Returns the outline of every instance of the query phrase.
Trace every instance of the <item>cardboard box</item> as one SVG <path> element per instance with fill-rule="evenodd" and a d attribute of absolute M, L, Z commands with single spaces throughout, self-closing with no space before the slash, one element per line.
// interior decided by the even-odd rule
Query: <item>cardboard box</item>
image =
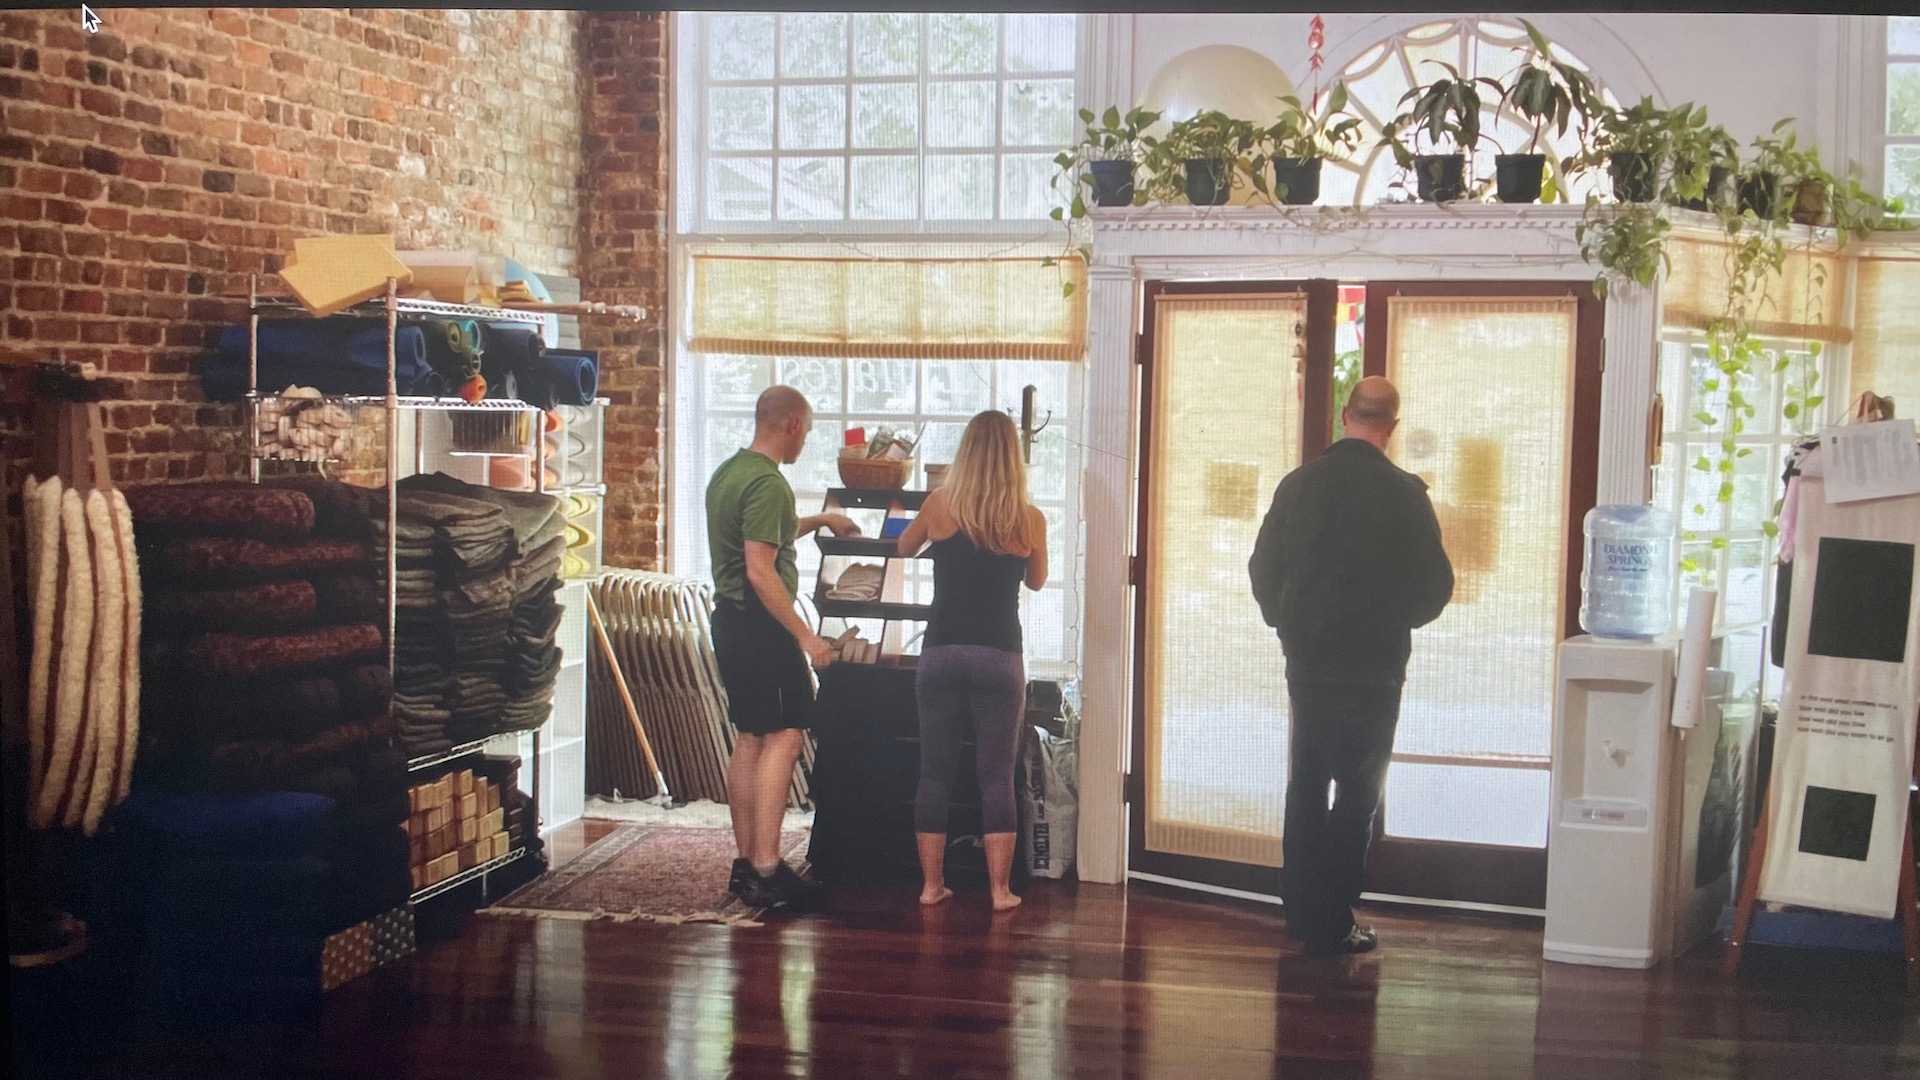
<path fill-rule="evenodd" d="M 428 865 L 430 883 L 437 884 L 457 874 L 460 870 L 457 853 L 449 852 L 431 861 Z"/>
<path fill-rule="evenodd" d="M 426 887 L 427 865 L 423 862 L 410 867 L 410 875 L 412 891 L 418 892 Z"/>
<path fill-rule="evenodd" d="M 460 820 L 477 819 L 481 813 L 478 794 L 470 791 L 457 797 L 456 806 L 457 811 L 456 815 Z"/>
<path fill-rule="evenodd" d="M 498 785 L 489 781 L 483 781 L 480 789 L 483 796 L 481 811 L 483 815 L 500 808 L 500 789 Z"/>
<path fill-rule="evenodd" d="M 500 858 L 510 853 L 512 849 L 509 835 L 503 831 L 493 833 L 489 838 L 491 858 Z"/>
<path fill-rule="evenodd" d="M 451 847 L 449 840 L 452 835 L 452 830 L 448 827 L 443 827 L 428 834 L 425 844 L 425 855 L 429 862 L 445 854 Z"/>
<path fill-rule="evenodd" d="M 479 845 L 475 843 L 468 843 L 463 845 L 458 849 L 459 865 L 463 871 L 472 869 L 482 861 L 479 854 Z"/>
<path fill-rule="evenodd" d="M 464 818 L 456 825 L 459 843 L 464 844 L 469 844 L 479 839 L 481 832 L 479 826 L 479 820 L 475 818 Z"/>
<path fill-rule="evenodd" d="M 417 867 L 427 862 L 425 835 L 409 840 L 409 865 Z"/>
<path fill-rule="evenodd" d="M 465 795 L 475 790 L 475 778 L 471 769 L 463 769 L 451 774 L 454 781 L 453 789 L 456 796 Z"/>
<path fill-rule="evenodd" d="M 425 824 L 429 833 L 441 830 L 451 822 L 450 808 L 446 806 L 437 806 L 427 812 Z"/>
<path fill-rule="evenodd" d="M 409 809 L 410 815 L 422 812 L 422 797 L 423 791 L 420 786 L 416 785 L 408 789 Z"/>
<path fill-rule="evenodd" d="M 436 783 L 435 805 L 442 807 L 451 806 L 454 797 L 453 776 L 449 774 L 440 778 Z"/>
<path fill-rule="evenodd" d="M 479 832 L 482 836 L 501 831 L 504 827 L 504 811 L 497 808 L 482 816 L 479 821 Z"/>

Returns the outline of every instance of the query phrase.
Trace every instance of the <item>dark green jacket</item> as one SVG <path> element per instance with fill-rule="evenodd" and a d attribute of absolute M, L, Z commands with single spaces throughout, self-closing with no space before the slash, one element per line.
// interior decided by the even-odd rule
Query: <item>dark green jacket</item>
<path fill-rule="evenodd" d="M 1291 472 L 1278 485 L 1249 563 L 1252 589 L 1267 624 L 1277 629 L 1287 658 L 1289 681 L 1376 684 L 1403 683 L 1410 649 L 1410 631 L 1437 619 L 1452 595 L 1453 575 L 1424 481 L 1392 464 L 1378 448 L 1358 438 L 1337 441 L 1319 458 Z"/>

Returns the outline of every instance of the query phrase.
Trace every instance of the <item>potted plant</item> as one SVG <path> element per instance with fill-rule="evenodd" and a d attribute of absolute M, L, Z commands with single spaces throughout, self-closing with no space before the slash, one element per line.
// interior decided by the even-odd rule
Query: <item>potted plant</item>
<path fill-rule="evenodd" d="M 1628 280 L 1643 286 L 1652 286 L 1656 276 L 1669 262 L 1664 246 L 1671 226 L 1657 204 L 1647 203 L 1601 206 L 1597 195 L 1589 195 L 1586 216 L 1576 227 L 1575 236 L 1585 260 L 1602 268 L 1595 282 L 1596 293 L 1605 294 L 1609 276 Z"/>
<path fill-rule="evenodd" d="M 1578 159 L 1582 167 L 1593 167 L 1604 161 L 1610 175 L 1615 199 L 1628 203 L 1648 203 L 1654 201 L 1659 191 L 1658 177 L 1670 147 L 1670 115 L 1655 105 L 1650 97 L 1644 97 L 1639 103 L 1627 109 L 1607 108 L 1599 112 L 1593 149 Z"/>
<path fill-rule="evenodd" d="M 1276 198 L 1286 205 L 1311 205 L 1318 199 L 1323 161 L 1333 154 L 1350 152 L 1360 144 L 1362 120 L 1345 111 L 1350 97 L 1344 82 L 1336 82 L 1329 93 L 1327 109 L 1321 117 L 1314 117 L 1295 96 L 1282 96 L 1283 112 L 1272 125 L 1257 132 L 1255 151 L 1249 163 L 1250 185 L 1261 194 Z M 1271 191 L 1265 174 L 1270 163 L 1274 175 Z"/>
<path fill-rule="evenodd" d="M 1739 181 L 1740 211 L 1751 212 L 1762 221 L 1785 221 L 1799 199 L 1798 187 L 1805 179 L 1826 177 L 1825 170 L 1819 167 L 1817 153 L 1799 148 L 1796 133 L 1792 130 L 1793 118 L 1789 117 L 1776 122 L 1768 135 L 1757 138 L 1751 143 L 1754 153 L 1747 169 Z M 1792 202 L 1781 199 L 1784 193 L 1795 197 Z M 1824 190 L 1808 193 L 1824 198 Z"/>
<path fill-rule="evenodd" d="M 1420 199 L 1431 202 L 1450 202 L 1465 194 L 1465 157 L 1480 141 L 1481 106 L 1478 83 L 1489 87 L 1497 94 L 1503 92 L 1498 81 L 1484 77 L 1466 78 L 1452 64 L 1429 60 L 1446 70 L 1446 76 L 1426 85 L 1412 88 L 1399 101 L 1405 110 L 1388 124 L 1383 135 L 1400 168 L 1415 170 Z M 1416 138 L 1423 133 L 1431 150 L 1451 144 L 1452 153 L 1415 154 L 1401 139 L 1402 132 L 1411 132 Z"/>
<path fill-rule="evenodd" d="M 1248 121 L 1234 119 L 1213 109 L 1176 123 L 1148 154 L 1153 174 L 1150 189 L 1153 198 L 1168 203 L 1183 195 L 1194 206 L 1214 206 L 1226 203 L 1240 174 L 1249 171 L 1245 158 L 1258 140 L 1258 130 Z"/>
<path fill-rule="evenodd" d="M 1079 142 L 1058 154 L 1054 160 L 1057 170 L 1052 180 L 1054 190 L 1059 191 L 1064 180 L 1078 202 L 1083 186 L 1090 189 L 1094 205 L 1106 207 L 1128 206 L 1135 202 L 1135 172 L 1142 158 L 1158 141 L 1143 131 L 1159 119 L 1158 113 L 1136 107 L 1123 116 L 1116 107 L 1109 107 L 1098 119 L 1090 109 L 1080 109 L 1079 116 L 1086 128 Z M 1084 216 L 1084 206 L 1073 217 Z"/>
<path fill-rule="evenodd" d="M 1672 166 L 1664 197 L 1670 203 L 1692 210 L 1707 211 L 1725 202 L 1728 181 L 1738 169 L 1738 144 L 1723 126 L 1709 123 L 1707 109 L 1689 104 L 1678 107 L 1669 114 L 1669 150 Z"/>
<path fill-rule="evenodd" d="M 1521 19 L 1534 49 L 1527 62 L 1514 74 L 1512 83 L 1503 90 L 1501 99 L 1532 124 L 1533 133 L 1525 153 L 1496 155 L 1497 198 L 1506 203 L 1533 203 L 1540 198 L 1547 157 L 1537 151 L 1546 125 L 1552 122 L 1558 135 L 1564 135 L 1573 114 L 1579 113 L 1581 138 L 1584 144 L 1592 102 L 1599 101 L 1597 89 L 1589 76 L 1568 64 L 1553 59 L 1549 42 L 1529 21 Z"/>

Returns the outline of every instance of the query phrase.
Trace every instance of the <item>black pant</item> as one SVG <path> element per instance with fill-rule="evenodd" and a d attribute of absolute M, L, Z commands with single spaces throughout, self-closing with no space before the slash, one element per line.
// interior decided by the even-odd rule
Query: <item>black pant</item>
<path fill-rule="evenodd" d="M 1289 681 L 1291 731 L 1283 842 L 1282 892 L 1291 935 L 1306 940 L 1337 939 L 1353 927 L 1351 907 L 1360 894 L 1368 848 L 1389 765 L 1402 687 Z M 1335 795 L 1329 808 L 1329 782 Z"/>

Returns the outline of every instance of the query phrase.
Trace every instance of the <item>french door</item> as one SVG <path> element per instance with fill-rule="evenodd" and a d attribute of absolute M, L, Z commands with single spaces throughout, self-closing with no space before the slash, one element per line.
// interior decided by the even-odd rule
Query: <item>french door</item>
<path fill-rule="evenodd" d="M 1537 908 L 1544 904 L 1548 774 L 1555 645 L 1576 630 L 1581 523 L 1596 489 L 1601 303 L 1584 284 L 1369 284 L 1364 290 L 1327 283 L 1148 284 L 1142 337 L 1141 482 L 1131 867 L 1144 873 L 1268 894 L 1277 892 L 1288 731 L 1284 661 L 1250 594 L 1245 563 L 1279 477 L 1323 450 L 1333 435 L 1337 393 L 1361 371 L 1351 347 L 1363 342 L 1364 372 L 1390 376 L 1402 390 L 1402 421 L 1388 454 L 1427 482 L 1457 579 L 1454 600 L 1437 622 L 1417 632 L 1366 890 L 1382 894 Z M 1335 319 L 1356 315 L 1336 356 Z"/>
<path fill-rule="evenodd" d="M 1130 785 L 1130 869 L 1182 880 L 1271 894 L 1280 857 L 1288 733 L 1285 675 L 1279 645 L 1250 596 L 1246 563 L 1278 480 L 1327 443 L 1335 282 L 1314 282 L 1150 283 L 1146 286 L 1141 348 L 1141 488 L 1137 520 L 1134 771 Z"/>

